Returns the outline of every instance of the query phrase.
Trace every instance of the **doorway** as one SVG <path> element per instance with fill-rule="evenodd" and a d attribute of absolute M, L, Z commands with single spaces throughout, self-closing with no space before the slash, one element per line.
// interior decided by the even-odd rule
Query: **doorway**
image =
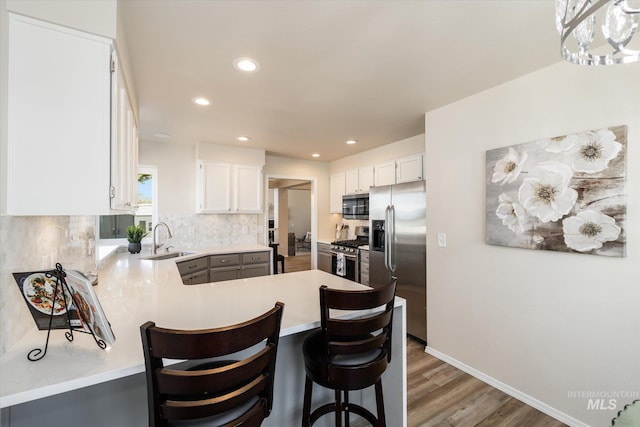
<path fill-rule="evenodd" d="M 278 243 L 278 253 L 287 257 L 293 257 L 289 261 L 291 268 L 285 268 L 285 272 L 316 268 L 315 255 L 315 248 L 317 223 L 315 209 L 315 197 L 316 186 L 315 179 L 309 178 L 274 176 L 267 176 L 266 194 L 265 225 L 267 232 L 265 236 L 266 244 L 273 242 Z"/>

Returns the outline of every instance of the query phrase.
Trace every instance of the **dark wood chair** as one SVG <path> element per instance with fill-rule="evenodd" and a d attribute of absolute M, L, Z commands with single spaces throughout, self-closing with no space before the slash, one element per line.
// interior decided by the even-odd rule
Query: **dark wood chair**
<path fill-rule="evenodd" d="M 279 244 L 275 243 L 270 243 L 269 245 L 273 250 L 273 266 L 274 274 L 278 274 L 278 262 L 280 263 L 281 267 L 281 272 L 285 274 L 285 265 L 284 267 L 285 258 L 282 254 L 278 254 L 278 248 Z"/>
<path fill-rule="evenodd" d="M 284 304 L 277 301 L 274 308 L 258 317 L 236 325 L 204 330 L 177 330 L 158 327 L 152 322 L 147 322 L 140 327 L 146 367 L 149 420 L 149 427 L 172 425 L 168 421 L 201 419 L 213 426 L 259 426 L 270 413 L 272 407 L 275 365 L 282 315 Z M 264 341 L 264 346 L 259 345 L 251 349 L 252 354 L 240 360 L 220 360 L 229 355 L 252 347 Z M 162 358 L 182 360 L 174 365 L 165 365 Z"/>
<path fill-rule="evenodd" d="M 330 289 L 325 286 L 320 287 L 321 329 L 305 339 L 303 347 L 306 374 L 302 426 L 307 427 L 312 426 L 320 417 L 331 412 L 335 412 L 335 426 L 341 427 L 343 413 L 345 426 L 349 427 L 349 413 L 357 414 L 375 426 L 386 426 L 381 377 L 391 359 L 391 343 L 393 310 L 396 288 L 395 279 L 386 286 L 369 290 L 351 291 Z M 363 389 L 375 384 L 377 416 L 364 407 L 349 402 L 348 391 Z M 335 402 L 323 405 L 311 412 L 311 402 L 313 382 L 335 391 Z M 363 311 L 358 317 L 347 319 L 335 318 L 336 310 Z"/>

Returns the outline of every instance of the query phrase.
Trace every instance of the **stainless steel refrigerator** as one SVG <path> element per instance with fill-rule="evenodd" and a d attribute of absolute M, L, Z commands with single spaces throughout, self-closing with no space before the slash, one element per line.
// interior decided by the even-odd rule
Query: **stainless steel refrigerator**
<path fill-rule="evenodd" d="M 392 276 L 397 277 L 397 295 L 407 300 L 407 333 L 426 343 L 426 196 L 424 180 L 407 183 L 370 188 L 369 198 L 370 240 L 370 258 L 369 262 L 370 278 L 370 286 L 375 287 L 388 283 Z"/>

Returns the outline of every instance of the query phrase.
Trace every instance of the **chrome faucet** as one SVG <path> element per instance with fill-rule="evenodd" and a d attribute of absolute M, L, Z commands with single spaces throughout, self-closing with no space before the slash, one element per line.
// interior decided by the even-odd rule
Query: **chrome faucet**
<path fill-rule="evenodd" d="M 156 230 L 158 226 L 162 225 L 167 228 L 168 238 L 171 238 L 172 236 L 171 230 L 167 224 L 163 222 L 160 222 L 154 226 L 153 230 L 152 249 L 152 253 L 155 254 L 157 253 L 157 249 L 163 245 L 161 244 L 156 244 Z"/>

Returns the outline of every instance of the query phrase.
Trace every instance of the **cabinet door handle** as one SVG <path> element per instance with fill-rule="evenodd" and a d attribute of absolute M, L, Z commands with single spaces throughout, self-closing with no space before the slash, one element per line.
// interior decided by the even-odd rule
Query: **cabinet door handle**
<path fill-rule="evenodd" d="M 220 261 L 219 259 L 220 263 L 224 263 L 228 261 L 225 259 L 220 259 Z"/>

